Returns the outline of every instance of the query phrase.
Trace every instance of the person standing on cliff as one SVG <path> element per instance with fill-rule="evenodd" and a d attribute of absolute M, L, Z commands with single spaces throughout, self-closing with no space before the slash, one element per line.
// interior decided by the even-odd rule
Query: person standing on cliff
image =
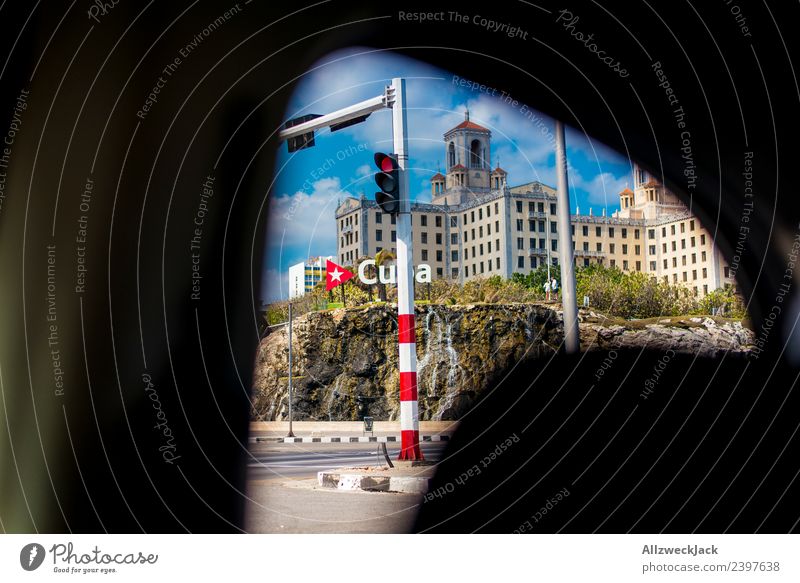
<path fill-rule="evenodd" d="M 557 279 L 553 278 L 550 285 L 552 291 L 554 295 L 554 300 L 558 302 L 558 284 Z"/>
<path fill-rule="evenodd" d="M 544 287 L 544 291 L 546 296 L 546 300 L 549 302 L 551 299 L 550 293 L 551 287 L 550 281 L 546 281 L 543 287 Z"/>

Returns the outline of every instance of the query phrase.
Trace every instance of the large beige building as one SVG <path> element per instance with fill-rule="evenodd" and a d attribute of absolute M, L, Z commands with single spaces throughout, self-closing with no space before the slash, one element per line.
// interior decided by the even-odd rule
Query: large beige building
<path fill-rule="evenodd" d="M 492 169 L 490 157 L 491 131 L 469 120 L 468 112 L 464 121 L 444 134 L 447 175 L 438 173 L 431 178 L 431 204 L 412 203 L 414 264 L 428 263 L 435 278 L 447 277 L 463 282 L 472 278 L 499 275 L 509 278 L 513 272 L 527 273 L 548 261 L 557 266 L 560 256 L 557 238 L 556 191 L 539 181 L 508 187 L 506 171 L 498 166 Z M 676 196 L 641 168 L 634 166 L 634 190 L 627 188 L 620 193 L 620 210 L 610 215 L 572 215 L 571 223 L 575 262 L 578 266 L 599 263 L 626 271 L 641 271 L 675 284 L 683 284 L 700 296 L 725 285 L 734 283 L 711 235 Z M 373 256 L 382 249 L 396 250 L 395 217 L 381 212 L 375 201 L 348 197 L 337 208 L 337 258 L 342 265 L 353 265 L 359 257 Z"/>

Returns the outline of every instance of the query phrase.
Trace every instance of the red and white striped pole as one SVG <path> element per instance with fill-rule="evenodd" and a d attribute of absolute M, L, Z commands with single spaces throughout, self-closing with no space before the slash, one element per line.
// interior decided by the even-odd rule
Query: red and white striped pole
<path fill-rule="evenodd" d="M 391 85 L 394 89 L 393 122 L 393 133 L 394 149 L 399 169 L 399 211 L 397 219 L 397 252 L 396 267 L 397 271 L 400 398 L 401 449 L 398 460 L 422 460 L 423 456 L 419 446 L 419 425 L 414 303 L 413 272 L 413 252 L 411 226 L 411 206 L 409 198 L 409 185 L 406 171 L 408 159 L 408 141 L 405 87 L 405 78 L 394 78 Z"/>

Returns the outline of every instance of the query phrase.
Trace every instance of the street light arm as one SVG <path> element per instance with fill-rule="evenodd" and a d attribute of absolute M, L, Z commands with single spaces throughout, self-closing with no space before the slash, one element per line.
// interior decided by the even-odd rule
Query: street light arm
<path fill-rule="evenodd" d="M 383 94 L 349 106 L 289 128 L 284 129 L 279 132 L 279 140 L 284 140 L 302 135 L 368 115 L 373 112 L 382 109 L 392 107 L 394 103 L 394 90 L 388 86 Z"/>

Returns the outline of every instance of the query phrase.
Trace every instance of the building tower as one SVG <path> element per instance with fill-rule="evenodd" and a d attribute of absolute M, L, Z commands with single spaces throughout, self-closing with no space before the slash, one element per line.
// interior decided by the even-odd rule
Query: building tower
<path fill-rule="evenodd" d="M 460 204 L 471 200 L 478 196 L 488 193 L 490 189 L 491 162 L 490 157 L 491 131 L 469 119 L 469 111 L 465 111 L 465 120 L 444 134 L 446 169 L 444 195 L 437 195 L 432 181 L 432 191 L 435 204 Z"/>

